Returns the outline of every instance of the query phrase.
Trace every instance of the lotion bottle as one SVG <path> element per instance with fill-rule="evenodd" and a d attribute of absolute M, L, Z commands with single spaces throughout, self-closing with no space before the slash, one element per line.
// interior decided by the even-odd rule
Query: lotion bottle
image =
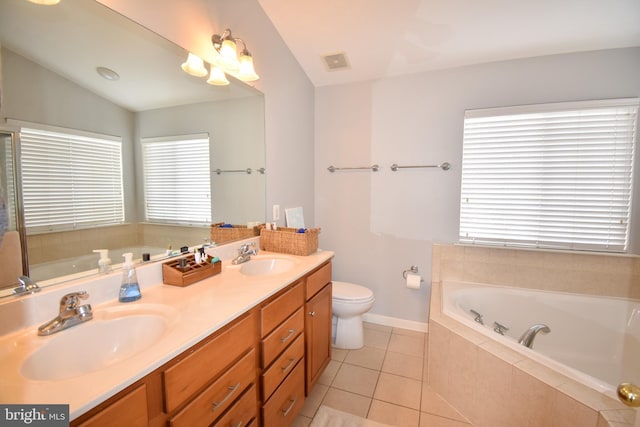
<path fill-rule="evenodd" d="M 119 302 L 130 302 L 135 301 L 141 298 L 141 293 L 138 282 L 136 273 L 132 259 L 132 253 L 125 253 L 123 256 L 125 261 L 122 267 L 123 272 L 122 281 L 119 294 Z"/>

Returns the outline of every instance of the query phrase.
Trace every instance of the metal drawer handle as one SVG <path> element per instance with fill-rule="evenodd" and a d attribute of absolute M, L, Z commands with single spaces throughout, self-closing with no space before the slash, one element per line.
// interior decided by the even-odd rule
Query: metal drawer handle
<path fill-rule="evenodd" d="M 236 426 L 237 427 L 242 427 L 244 424 L 245 423 L 241 420 Z"/>
<path fill-rule="evenodd" d="M 229 391 L 227 394 L 221 401 L 212 403 L 212 410 L 215 410 L 214 411 L 225 403 L 235 392 L 239 387 L 241 383 L 238 383 L 234 386 L 228 386 Z"/>
<path fill-rule="evenodd" d="M 312 317 L 314 317 L 316 313 L 315 311 L 310 311 L 308 314 Z"/>
<path fill-rule="evenodd" d="M 293 398 L 295 399 L 290 399 L 290 403 L 288 407 L 286 409 L 282 409 L 283 415 L 285 418 L 294 406 L 297 400 L 297 398 Z"/>
<path fill-rule="evenodd" d="M 290 333 L 285 337 L 281 338 L 281 342 L 283 343 L 287 341 L 289 339 L 295 334 L 296 330 L 294 329 L 290 329 L 288 332 Z"/>
<path fill-rule="evenodd" d="M 290 360 L 286 367 L 281 367 L 281 369 L 283 373 L 287 371 L 294 363 L 296 360 L 295 358 L 291 358 L 288 360 Z"/>

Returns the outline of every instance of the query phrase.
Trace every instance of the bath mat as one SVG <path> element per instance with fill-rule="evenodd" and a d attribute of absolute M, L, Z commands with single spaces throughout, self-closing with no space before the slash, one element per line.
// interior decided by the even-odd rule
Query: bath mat
<path fill-rule="evenodd" d="M 390 427 L 392 426 L 363 418 L 322 405 L 318 410 L 309 427 Z"/>

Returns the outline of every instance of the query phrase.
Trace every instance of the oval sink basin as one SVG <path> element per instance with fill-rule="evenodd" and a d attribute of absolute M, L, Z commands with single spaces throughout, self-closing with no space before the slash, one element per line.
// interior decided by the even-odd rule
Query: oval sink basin
<path fill-rule="evenodd" d="M 296 264 L 293 260 L 282 258 L 272 258 L 256 259 L 254 258 L 242 265 L 240 269 L 240 273 L 250 276 L 271 275 L 284 273 L 291 269 Z"/>
<path fill-rule="evenodd" d="M 149 347 L 163 335 L 169 326 L 169 319 L 160 314 L 152 313 L 137 314 L 130 312 L 123 316 L 114 318 L 112 313 L 103 319 L 94 319 L 44 338 L 49 341 L 26 358 L 21 367 L 21 373 L 24 377 L 35 380 L 48 381 L 62 380 L 82 375 L 99 370 L 130 357 Z"/>

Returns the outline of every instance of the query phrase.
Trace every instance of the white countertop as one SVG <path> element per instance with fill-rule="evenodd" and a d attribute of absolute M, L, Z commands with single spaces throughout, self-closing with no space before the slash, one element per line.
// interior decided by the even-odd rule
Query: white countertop
<path fill-rule="evenodd" d="M 95 304 L 91 297 L 86 301 L 92 305 L 95 319 L 103 312 L 126 306 L 128 310 L 138 307 L 143 310 L 147 307 L 169 307 L 173 313 L 169 327 L 162 337 L 145 349 L 131 357 L 96 371 L 72 378 L 53 381 L 38 381 L 26 378 L 20 372 L 23 360 L 50 340 L 67 332 L 62 331 L 47 337 L 37 336 L 38 322 L 0 336 L 0 401 L 4 404 L 70 404 L 70 418 L 74 419 L 154 370 L 306 274 L 334 256 L 332 251 L 319 251 L 309 256 L 294 256 L 264 252 L 260 252 L 255 258 L 276 257 L 286 257 L 295 260 L 295 265 L 285 273 L 252 277 L 239 273 L 239 267 L 223 260 L 222 273 L 186 287 L 163 285 L 156 271 L 151 275 L 155 282 L 142 285 L 142 300 L 124 304 L 112 299 Z M 57 304 L 50 307 L 54 298 L 59 298 L 59 292 L 51 298 L 37 302 L 37 307 L 33 307 L 35 299 L 28 302 L 29 297 L 21 301 L 16 298 L 11 304 L 0 305 L 0 322 L 6 313 L 15 316 L 22 310 L 26 313 L 45 311 L 47 320 L 57 315 Z M 83 289 L 100 294 L 96 286 L 106 286 L 98 280 L 75 283 L 68 291 Z M 69 348 L 69 352 L 83 352 L 84 342 L 77 342 Z M 162 264 L 158 263 L 147 268 L 160 269 Z M 72 327 L 81 328 L 94 320 Z M 109 289 L 109 295 L 118 292 Z M 139 274 L 141 286 L 143 281 Z"/>

